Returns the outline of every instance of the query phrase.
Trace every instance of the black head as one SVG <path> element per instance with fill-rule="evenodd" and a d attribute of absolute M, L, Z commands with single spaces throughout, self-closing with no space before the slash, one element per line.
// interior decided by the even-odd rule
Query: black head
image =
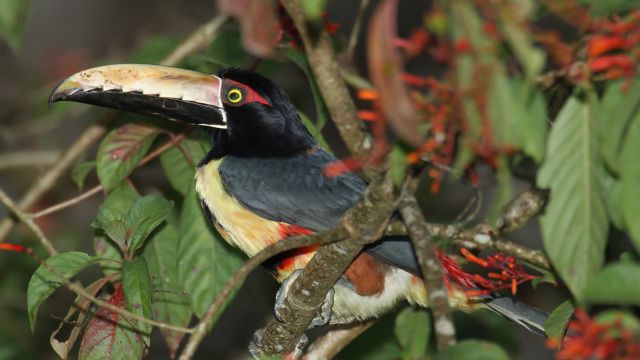
<path fill-rule="evenodd" d="M 227 155 L 246 157 L 271 157 L 290 156 L 307 150 L 318 144 L 303 124 L 295 108 L 286 94 L 280 87 L 270 80 L 252 72 L 235 68 L 228 68 L 220 71 L 217 76 L 223 79 L 222 99 L 227 116 L 227 129 L 204 128 L 211 134 L 213 142 L 213 148 L 205 161 Z"/>

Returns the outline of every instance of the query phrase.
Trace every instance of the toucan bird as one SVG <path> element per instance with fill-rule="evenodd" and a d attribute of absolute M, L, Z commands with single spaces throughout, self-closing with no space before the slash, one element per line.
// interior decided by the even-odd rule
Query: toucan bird
<path fill-rule="evenodd" d="M 304 125 L 289 98 L 282 89 L 269 79 L 248 71 L 237 69 L 224 69 L 213 75 L 163 66 L 130 64 L 98 67 L 80 72 L 66 79 L 55 88 L 49 102 L 64 100 L 91 104 L 185 122 L 203 128 L 212 139 L 212 148 L 198 164 L 196 175 L 196 188 L 204 210 L 224 239 L 251 257 L 269 245 L 293 235 L 312 233 L 336 228 L 344 213 L 362 196 L 367 184 L 355 174 L 348 172 L 332 177 L 326 176 L 322 169 L 337 160 L 319 145 Z M 358 255 L 334 287 L 331 323 L 347 323 L 379 316 L 403 301 L 425 307 L 429 304 L 414 252 L 407 238 L 395 236 L 383 238 Z M 487 307 L 539 333 L 544 330 L 545 313 L 506 297 L 492 296 L 470 300 L 463 291 L 454 287 L 450 290 L 449 299 L 453 307 L 465 310 Z M 285 253 L 271 260 L 269 264 L 277 280 L 282 282 L 298 269 L 303 269 L 318 248 L 312 246 Z"/>

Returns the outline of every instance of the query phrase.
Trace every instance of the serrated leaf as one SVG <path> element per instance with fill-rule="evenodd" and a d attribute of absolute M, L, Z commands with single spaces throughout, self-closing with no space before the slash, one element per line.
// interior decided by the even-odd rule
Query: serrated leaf
<path fill-rule="evenodd" d="M 554 267 L 575 297 L 580 300 L 589 277 L 596 273 L 602 267 L 608 230 L 608 223 L 601 186 L 598 177 L 598 168 L 602 165 L 597 161 L 598 146 L 595 133 L 596 109 L 595 104 L 583 102 L 574 94 L 563 107 L 558 116 L 550 135 L 545 161 L 539 173 L 538 187 L 551 189 L 549 202 L 541 219 L 544 246 Z"/>
<path fill-rule="evenodd" d="M 140 196 L 131 186 L 125 183 L 122 183 L 111 191 L 100 208 L 97 218 L 103 222 L 112 220 L 125 219 L 129 210 Z M 108 277 L 120 272 L 123 255 L 117 245 L 106 236 L 102 230 L 98 230 L 94 235 L 93 240 L 94 251 L 97 257 L 108 260 L 109 261 L 100 261 L 100 265 L 103 272 Z"/>
<path fill-rule="evenodd" d="M 77 296 L 74 302 L 63 319 L 60 323 L 56 330 L 54 330 L 50 336 L 50 344 L 58 356 L 63 359 L 68 359 L 69 354 L 81 332 L 86 315 L 88 312 L 92 301 L 82 296 Z M 102 287 L 108 282 L 108 278 L 103 278 L 86 287 L 85 291 L 95 297 Z M 71 324 L 70 326 L 72 327 L 66 340 L 61 340 L 56 337 L 58 335 L 65 324 Z M 77 312 L 78 314 L 74 324 L 70 322 L 72 318 Z"/>
<path fill-rule="evenodd" d="M 628 230 L 629 234 L 635 245 L 636 249 L 640 249 L 640 163 L 638 160 L 638 152 L 640 149 L 640 111 L 634 117 L 633 121 L 630 126 L 620 155 L 621 163 L 625 165 L 621 168 L 621 185 L 620 192 L 623 220 Z"/>
<path fill-rule="evenodd" d="M 463 340 L 452 346 L 446 348 L 436 353 L 433 359 L 436 360 L 448 360 L 452 359 L 461 360 L 508 360 L 509 357 L 504 350 L 494 343 L 478 340 Z"/>
<path fill-rule="evenodd" d="M 79 360 L 93 360 L 112 359 L 133 360 L 142 359 L 144 350 L 144 343 L 139 334 L 134 331 L 135 325 L 132 321 L 116 312 L 102 307 L 101 306 L 89 322 L 85 330 L 80 347 Z M 115 285 L 115 291 L 107 302 L 112 305 L 122 309 L 126 309 L 126 299 L 121 285 Z"/>
<path fill-rule="evenodd" d="M 169 182 L 174 189 L 184 196 L 188 191 L 194 177 L 196 167 L 200 160 L 205 156 L 208 149 L 204 147 L 202 143 L 198 141 L 190 139 L 183 139 L 179 145 L 181 148 L 174 146 L 163 153 L 160 157 L 160 161 Z"/>
<path fill-rule="evenodd" d="M 95 262 L 94 258 L 83 252 L 72 251 L 54 255 L 45 260 L 44 264 L 39 266 L 29 281 L 27 292 L 28 315 L 31 329 L 33 332 L 35 328 L 37 314 L 40 306 L 64 281 L 71 278 L 87 267 Z"/>
<path fill-rule="evenodd" d="M 601 102 L 602 113 L 607 115 L 607 121 L 603 123 L 599 130 L 601 142 L 601 149 L 603 158 L 606 164 L 614 173 L 619 174 L 628 164 L 621 159 L 621 152 L 624 145 L 625 144 L 630 124 L 633 120 L 638 118 L 638 112 L 640 109 L 640 81 L 636 80 L 625 90 L 623 81 L 615 82 L 608 86 Z"/>
<path fill-rule="evenodd" d="M 408 359 L 422 359 L 426 354 L 428 344 L 431 330 L 431 322 L 429 313 L 424 310 L 407 307 L 400 312 L 396 318 L 394 330 L 395 336 L 402 348 L 404 354 L 403 358 Z"/>
<path fill-rule="evenodd" d="M 554 309 L 546 320 L 544 325 L 545 329 L 545 334 L 548 338 L 553 339 L 559 339 L 563 337 L 568 324 L 574 311 L 574 307 L 570 300 L 567 300 Z"/>
<path fill-rule="evenodd" d="M 88 161 L 77 164 L 72 171 L 71 176 L 72 181 L 77 185 L 80 190 L 82 190 L 83 186 L 85 180 L 87 175 L 96 167 L 96 161 L 95 160 L 91 161 Z"/>
<path fill-rule="evenodd" d="M 640 307 L 640 287 L 637 285 L 640 278 L 640 265 L 628 262 L 621 262 L 606 266 L 603 270 L 591 277 L 588 282 L 583 295 L 584 300 L 590 303 L 603 304 L 634 305 Z"/>
<path fill-rule="evenodd" d="M 159 129 L 140 124 L 130 123 L 113 130 L 104 138 L 99 147 L 96 159 L 97 163 L 97 174 L 100 182 L 106 191 L 111 190 L 129 176 L 150 148 L 158 132 Z"/>
<path fill-rule="evenodd" d="M 244 259 L 238 252 L 228 246 L 215 230 L 209 226 L 199 203 L 198 197 L 195 191 L 195 186 L 192 186 L 184 201 L 179 223 L 178 268 L 180 281 L 183 285 L 186 292 L 191 295 L 192 308 L 197 317 L 202 317 L 216 295 L 228 280 L 243 263 Z"/>
<path fill-rule="evenodd" d="M 27 16 L 30 2 L 26 0 L 4 0 L 0 2 L 0 37 L 4 38 L 14 49 L 14 50 L 18 48 L 22 40 L 25 27 L 27 23 Z"/>
<path fill-rule="evenodd" d="M 152 319 L 151 296 L 152 290 L 151 285 L 151 281 L 146 261 L 144 257 L 139 257 L 132 260 L 126 260 L 123 265 L 122 284 L 122 288 L 125 294 L 127 309 L 131 312 L 135 314 L 148 319 Z M 148 348 L 150 345 L 150 340 L 151 326 L 145 323 L 132 319 L 132 322 L 137 322 L 137 330 Z"/>
<path fill-rule="evenodd" d="M 177 256 L 179 239 L 176 229 L 169 224 L 165 224 L 147 243 L 143 250 L 142 255 L 147 261 L 153 290 L 152 297 L 152 307 L 155 320 L 178 326 L 187 326 L 192 316 L 191 305 L 188 296 L 184 294 L 178 275 L 178 260 Z M 174 358 L 185 334 L 180 332 L 164 329 L 160 329 L 168 346 L 170 358 Z"/>
<path fill-rule="evenodd" d="M 105 222 L 99 221 L 100 230 L 101 228 L 107 236 L 123 248 L 126 248 L 127 232 L 127 228 L 125 222 L 122 220 L 110 220 Z"/>
<path fill-rule="evenodd" d="M 164 221 L 173 207 L 173 203 L 156 195 L 149 195 L 141 198 L 136 201 L 128 212 L 126 220 L 127 226 L 131 232 L 129 239 L 128 247 L 131 253 L 132 253 L 143 245 L 146 238 L 150 235 L 152 231 Z"/>

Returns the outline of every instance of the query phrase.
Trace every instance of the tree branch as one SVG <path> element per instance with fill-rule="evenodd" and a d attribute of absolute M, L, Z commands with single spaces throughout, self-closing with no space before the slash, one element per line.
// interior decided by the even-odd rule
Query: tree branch
<path fill-rule="evenodd" d="M 345 215 L 342 221 L 342 225 L 348 231 L 350 236 L 347 240 L 321 247 L 304 269 L 302 273 L 292 284 L 288 294 L 280 311 L 282 322 L 272 317 L 264 331 L 261 344 L 261 351 L 266 354 L 282 354 L 291 351 L 305 331 L 329 292 L 348 266 L 361 251 L 366 244 L 374 242 L 382 236 L 387 225 L 388 219 L 395 208 L 396 204 L 393 184 L 389 178 L 379 176 L 374 179 L 365 192 L 363 198 L 354 205 Z"/>
<path fill-rule="evenodd" d="M 89 148 L 105 135 L 108 124 L 116 117 L 117 112 L 110 112 L 94 124 L 90 125 L 80 136 L 60 157 L 56 164 L 40 177 L 27 191 L 17 204 L 19 209 L 27 209 L 34 205 L 44 194 L 56 184 L 61 177 L 75 162 Z M 213 19 L 201 26 L 190 36 L 186 39 L 170 54 L 160 63 L 164 65 L 176 65 L 189 55 L 199 50 L 211 42 L 216 36 L 221 26 L 227 19 L 227 15 L 218 15 Z M 7 217 L 0 224 L 0 242 L 4 239 L 11 230 L 16 220 L 11 217 Z"/>
<path fill-rule="evenodd" d="M 350 327 L 333 329 L 328 332 L 324 335 L 313 342 L 310 346 L 304 357 L 305 360 L 317 360 L 332 359 L 343 349 L 356 338 L 372 326 L 378 319 L 372 319 L 367 321 L 350 325 Z"/>
<path fill-rule="evenodd" d="M 455 328 L 449 305 L 448 297 L 448 293 L 443 280 L 441 265 L 437 255 L 437 247 L 432 240 L 429 231 L 426 221 L 415 197 L 412 192 L 405 191 L 402 196 L 399 211 L 405 223 L 417 257 L 423 277 L 433 316 L 433 321 L 436 337 L 438 349 L 441 350 L 451 345 L 455 344 Z"/>

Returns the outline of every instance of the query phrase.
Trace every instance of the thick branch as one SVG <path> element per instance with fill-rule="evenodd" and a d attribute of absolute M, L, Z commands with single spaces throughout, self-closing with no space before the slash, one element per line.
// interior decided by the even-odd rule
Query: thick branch
<path fill-rule="evenodd" d="M 283 322 L 272 318 L 265 329 L 262 339 L 261 349 L 264 354 L 283 354 L 292 350 L 309 325 L 330 290 L 356 256 L 361 252 L 364 245 L 375 241 L 382 236 L 387 225 L 388 219 L 395 207 L 395 200 L 393 184 L 388 178 L 377 177 L 369 186 L 362 199 L 349 210 L 343 219 L 342 224 L 348 231 L 350 235 L 348 240 L 321 247 L 304 269 L 302 274 L 293 283 L 287 297 L 284 301 L 284 305 L 280 312 Z"/>
<path fill-rule="evenodd" d="M 50 189 L 56 184 L 61 177 L 75 162 L 84 153 L 106 133 L 107 125 L 115 118 L 116 112 L 110 112 L 104 118 L 89 126 L 80 136 L 60 157 L 56 164 L 38 179 L 18 202 L 18 208 L 25 210 L 32 206 Z M 211 42 L 217 36 L 218 30 L 228 17 L 224 15 L 219 15 L 200 27 L 190 36 L 177 46 L 175 50 L 160 63 L 166 65 L 176 65 L 189 55 L 199 50 Z M 15 218 L 8 217 L 0 223 L 0 241 L 2 241 L 10 231 L 15 223 Z"/>
<path fill-rule="evenodd" d="M 353 156 L 359 159 L 367 159 L 368 153 L 372 145 L 371 139 L 357 115 L 357 110 L 341 75 L 340 70 L 333 47 L 330 36 L 325 30 L 321 30 L 317 38 L 313 38 L 308 28 L 302 5 L 299 0 L 280 0 L 282 4 L 293 21 L 303 41 L 307 57 L 321 93 L 325 101 L 333 122 L 337 127 L 343 140 Z"/>
<path fill-rule="evenodd" d="M 437 247 L 432 240 L 429 231 L 426 221 L 413 193 L 405 192 L 402 196 L 400 207 L 400 213 L 405 223 L 420 265 L 420 268 L 424 278 L 432 314 L 438 349 L 440 350 L 455 343 L 455 329 L 448 300 L 448 295 L 442 275 L 442 271 L 440 262 L 437 256 Z"/>

